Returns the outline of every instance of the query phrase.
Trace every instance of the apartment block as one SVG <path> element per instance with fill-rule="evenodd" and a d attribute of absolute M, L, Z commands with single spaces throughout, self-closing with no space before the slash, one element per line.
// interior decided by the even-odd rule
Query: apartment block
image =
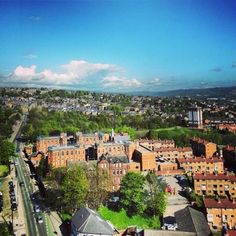
<path fill-rule="evenodd" d="M 140 145 L 139 146 L 139 147 L 134 151 L 133 160 L 140 163 L 141 167 L 141 171 L 150 171 L 155 170 L 157 169 L 156 158 L 156 152 L 152 151 L 147 148 Z"/>
<path fill-rule="evenodd" d="M 201 157 L 195 157 L 195 156 L 191 158 L 179 158 L 177 161 L 179 165 L 179 168 L 183 168 L 184 169 L 186 173 L 190 174 L 203 173 L 224 173 L 224 164 L 222 158 L 218 157 L 207 158 Z"/>
<path fill-rule="evenodd" d="M 158 139 L 158 140 L 141 139 L 137 142 L 139 142 L 139 144 L 153 151 L 156 151 L 161 148 L 173 148 L 175 147 L 175 143 L 174 140 L 162 140 Z"/>
<path fill-rule="evenodd" d="M 235 228 L 236 226 L 236 204 L 234 200 L 232 201 L 228 199 L 217 199 L 219 200 L 211 199 L 204 199 L 204 204 L 206 209 L 207 215 L 207 219 L 208 223 L 211 228 L 213 227 L 219 229 L 217 230 L 221 230 L 223 226 L 225 226 L 229 229 Z"/>
<path fill-rule="evenodd" d="M 207 158 L 209 158 L 213 157 L 217 150 L 217 145 L 215 143 L 209 142 L 205 140 L 198 138 L 192 138 L 190 141 L 191 146 L 193 151 L 193 155 L 197 156 L 201 156 L 201 155 Z"/>
<path fill-rule="evenodd" d="M 230 173 L 226 172 L 228 173 L 224 173 L 216 174 L 218 173 L 212 174 L 205 174 L 207 173 L 201 174 L 196 174 L 193 176 L 194 184 L 194 190 L 197 195 L 207 195 L 211 196 L 216 195 L 235 198 L 236 196 L 236 177 L 234 174 Z"/>
<path fill-rule="evenodd" d="M 196 107 L 192 107 L 188 109 L 188 122 L 190 127 L 195 128 L 202 129 L 203 127 L 202 109 L 201 107 L 195 106 Z"/>
<path fill-rule="evenodd" d="M 160 148 L 156 150 L 157 156 L 157 157 L 162 158 L 169 161 L 174 163 L 180 158 L 191 158 L 193 155 L 192 149 L 189 147 L 180 148 L 172 147 L 168 147 L 166 148 Z"/>
<path fill-rule="evenodd" d="M 45 155 L 47 152 L 49 147 L 56 146 L 66 146 L 67 144 L 67 134 L 65 133 L 61 133 L 60 136 L 47 136 L 49 137 L 40 136 L 37 138 L 36 145 L 36 151 L 39 152 L 43 152 Z"/>
<path fill-rule="evenodd" d="M 53 146 L 48 148 L 48 163 L 52 165 L 54 167 L 61 167 L 65 166 L 69 163 L 73 162 L 74 163 L 81 161 L 85 161 L 85 148 L 82 146 L 77 145 L 75 146 Z"/>

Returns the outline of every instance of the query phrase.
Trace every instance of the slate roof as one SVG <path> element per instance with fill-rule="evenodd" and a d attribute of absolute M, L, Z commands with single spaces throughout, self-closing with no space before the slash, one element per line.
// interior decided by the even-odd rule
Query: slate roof
<path fill-rule="evenodd" d="M 186 232 L 197 232 L 195 233 L 199 236 L 209 236 L 210 234 L 210 230 L 205 217 L 203 213 L 194 209 L 190 207 L 187 207 L 183 209 L 176 212 L 175 213 L 175 218 L 178 226 L 178 230 Z"/>
<path fill-rule="evenodd" d="M 84 207 L 77 211 L 72 218 L 71 225 L 76 227 L 77 231 L 77 233 L 90 234 L 97 234 L 108 235 L 112 235 L 115 230 L 113 227 L 104 220 L 101 217 L 98 213 L 86 207 Z"/>

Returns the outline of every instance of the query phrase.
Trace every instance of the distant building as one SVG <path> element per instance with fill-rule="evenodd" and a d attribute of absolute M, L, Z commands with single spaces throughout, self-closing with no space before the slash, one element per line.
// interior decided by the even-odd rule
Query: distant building
<path fill-rule="evenodd" d="M 193 155 L 197 156 L 201 156 L 201 155 L 207 158 L 210 158 L 214 156 L 217 151 L 217 145 L 215 143 L 211 142 L 198 138 L 193 137 L 190 141 L 191 146 L 193 151 Z"/>
<path fill-rule="evenodd" d="M 100 235 L 105 236 L 110 236 L 118 233 L 118 232 L 111 223 L 109 223 L 103 219 L 101 217 L 97 212 L 89 208 L 85 207 L 83 207 L 74 214 L 71 220 L 71 236 L 82 236 L 87 235 L 92 236 L 96 236 Z"/>
<path fill-rule="evenodd" d="M 208 224 L 209 224 L 211 228 L 216 228 L 214 229 L 220 230 L 224 227 L 230 229 L 232 229 L 236 227 L 236 205 L 235 200 L 232 201 L 228 199 L 220 199 L 216 200 L 207 198 L 209 199 L 204 199 L 204 204 L 206 209 L 207 215 Z"/>
<path fill-rule="evenodd" d="M 203 127 L 202 110 L 202 109 L 203 108 L 195 106 L 197 107 L 192 107 L 188 109 L 188 123 L 190 127 L 195 128 L 202 129 Z"/>
<path fill-rule="evenodd" d="M 216 127 L 220 130 L 226 130 L 232 133 L 236 134 L 236 124 L 220 124 Z"/>

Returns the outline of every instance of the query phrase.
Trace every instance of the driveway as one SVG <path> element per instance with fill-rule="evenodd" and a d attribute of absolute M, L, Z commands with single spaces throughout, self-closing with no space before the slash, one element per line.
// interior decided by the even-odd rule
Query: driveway
<path fill-rule="evenodd" d="M 171 224 L 175 223 L 174 214 L 177 211 L 183 209 L 190 204 L 184 195 L 182 189 L 182 187 L 188 187 L 188 184 L 186 180 L 180 181 L 178 181 L 175 177 L 171 176 L 167 176 L 169 177 L 163 177 L 163 180 L 165 180 L 167 184 L 171 187 L 172 191 L 172 194 L 168 194 L 168 198 L 167 196 L 168 201 L 166 210 L 163 217 L 164 219 L 164 223 Z"/>

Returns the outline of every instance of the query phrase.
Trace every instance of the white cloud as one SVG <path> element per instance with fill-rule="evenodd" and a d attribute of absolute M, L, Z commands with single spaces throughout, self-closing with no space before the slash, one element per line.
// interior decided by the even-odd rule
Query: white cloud
<path fill-rule="evenodd" d="M 27 68 L 28 67 L 19 66 L 14 70 L 13 75 L 15 77 L 24 78 L 29 79 L 35 76 L 36 72 L 35 73 L 36 67 L 36 65 L 33 65 L 31 66 Z"/>
<path fill-rule="evenodd" d="M 112 75 L 113 76 L 108 76 L 104 78 L 103 78 L 102 82 L 104 87 L 115 88 L 119 89 L 120 88 L 137 88 L 142 86 L 142 83 L 136 79 L 129 79 L 122 77 L 120 77 Z"/>
<path fill-rule="evenodd" d="M 43 70 L 40 72 L 36 72 L 36 64 L 29 67 L 24 67 L 20 65 L 8 76 L 5 78 L 5 82 L 18 82 L 27 83 L 32 82 L 36 84 L 49 85 L 69 85 L 78 84 L 83 81 L 89 80 L 96 77 L 101 78 L 108 76 L 112 73 L 121 71 L 121 69 L 114 65 L 108 64 L 94 63 L 90 63 L 86 61 L 80 60 L 73 60 L 68 63 L 60 66 L 60 72 L 55 72 L 51 70 L 47 69 Z"/>
<path fill-rule="evenodd" d="M 156 77 L 158 78 L 155 78 L 149 81 L 149 84 L 152 85 L 160 85 L 160 78 Z"/>
<path fill-rule="evenodd" d="M 36 59 L 38 56 L 35 54 L 28 54 L 24 56 L 24 58 L 29 59 Z"/>
<path fill-rule="evenodd" d="M 34 21 L 38 21 L 42 18 L 39 16 L 31 16 L 30 15 L 29 20 Z"/>

